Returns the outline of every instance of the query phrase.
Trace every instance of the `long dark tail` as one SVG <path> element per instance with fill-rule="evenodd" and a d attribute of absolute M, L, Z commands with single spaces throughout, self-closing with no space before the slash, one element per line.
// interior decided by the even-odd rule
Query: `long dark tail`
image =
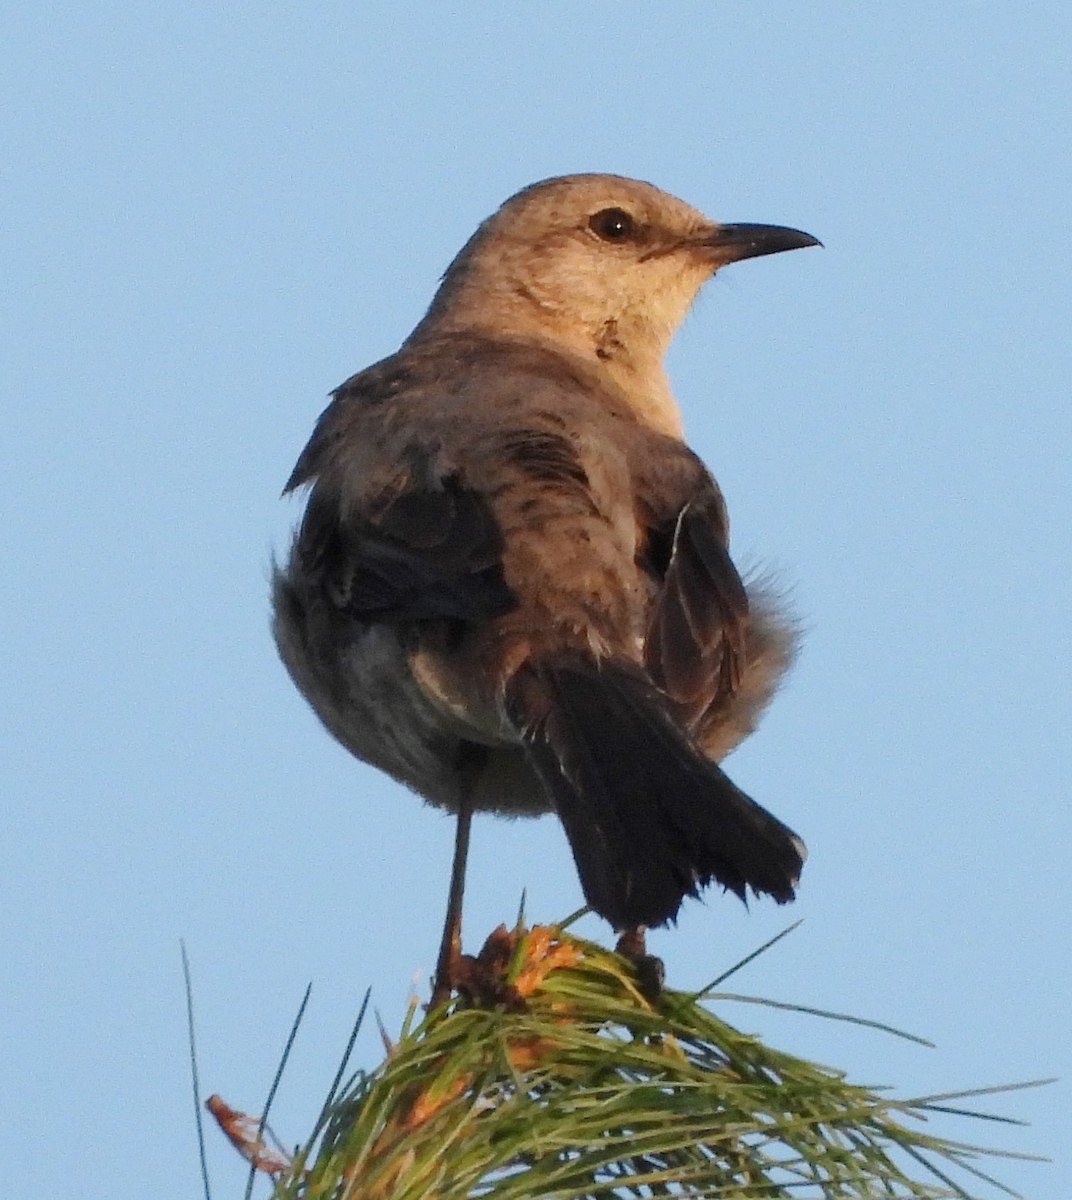
<path fill-rule="evenodd" d="M 715 764 L 703 756 L 669 714 L 660 693 L 639 671 L 626 664 L 569 659 L 524 665 L 513 679 L 507 694 L 508 709 L 522 731 L 534 766 L 552 797 L 570 842 L 584 893 L 590 906 L 619 930 L 673 921 L 683 899 L 714 881 L 746 900 L 748 887 L 781 903 L 791 901 L 806 854 L 804 843 L 789 829 L 737 788 Z"/>

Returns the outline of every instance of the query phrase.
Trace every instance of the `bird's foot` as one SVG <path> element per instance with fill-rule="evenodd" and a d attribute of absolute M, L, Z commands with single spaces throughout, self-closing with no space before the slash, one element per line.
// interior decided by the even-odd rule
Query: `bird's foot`
<path fill-rule="evenodd" d="M 512 930 L 501 925 L 489 935 L 477 956 L 462 954 L 456 950 L 441 962 L 429 1009 L 446 1003 L 454 992 L 460 993 L 471 1006 L 482 1008 L 501 1008 L 509 1012 L 525 1011 L 529 997 L 541 990 L 548 975 L 554 971 L 575 966 L 582 958 L 583 952 L 577 944 L 562 938 L 558 926 L 537 925 L 527 929 L 519 926 Z"/>
<path fill-rule="evenodd" d="M 663 990 L 665 978 L 665 968 L 662 959 L 647 953 L 644 926 L 622 932 L 616 945 L 616 952 L 630 961 L 634 967 L 638 990 L 650 1004 L 656 1004 Z"/>
<path fill-rule="evenodd" d="M 521 994 L 507 978 L 517 941 L 516 936 L 508 932 L 504 926 L 500 926 L 487 939 L 479 954 L 475 956 L 461 953 L 457 947 L 439 964 L 429 1008 L 433 1009 L 447 1002 L 455 992 L 462 994 L 472 1005 L 482 1008 L 502 1007 L 509 1011 L 522 1011 L 526 1005 Z"/>

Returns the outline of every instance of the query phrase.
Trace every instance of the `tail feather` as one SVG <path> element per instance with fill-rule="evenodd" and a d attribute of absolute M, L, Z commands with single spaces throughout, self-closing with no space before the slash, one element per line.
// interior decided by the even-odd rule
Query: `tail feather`
<path fill-rule="evenodd" d="M 507 697 L 508 709 L 522 730 L 530 759 L 551 795 L 570 842 L 588 904 L 619 929 L 674 921 L 684 896 L 696 896 L 702 887 L 714 881 L 746 900 L 748 888 L 782 903 L 792 900 L 806 852 L 803 842 L 788 828 L 737 788 L 715 763 L 704 757 L 670 715 L 663 697 L 644 675 L 627 664 L 568 659 L 541 664 L 530 662 L 513 678 Z"/>

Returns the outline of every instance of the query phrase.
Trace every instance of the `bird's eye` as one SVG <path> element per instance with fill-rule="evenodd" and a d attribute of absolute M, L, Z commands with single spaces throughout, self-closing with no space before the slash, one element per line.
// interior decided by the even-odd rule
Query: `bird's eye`
<path fill-rule="evenodd" d="M 634 238 L 636 230 L 636 224 L 633 217 L 626 211 L 620 208 L 614 207 L 598 211 L 590 217 L 588 224 L 590 229 L 602 240 L 609 242 L 624 242 Z"/>

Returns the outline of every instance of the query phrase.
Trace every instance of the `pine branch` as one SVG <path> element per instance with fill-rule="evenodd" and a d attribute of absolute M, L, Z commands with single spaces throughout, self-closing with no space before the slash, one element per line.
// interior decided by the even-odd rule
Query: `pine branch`
<path fill-rule="evenodd" d="M 977 1184 L 1014 1196 L 979 1166 L 1001 1152 L 924 1133 L 918 1124 L 974 1092 L 903 1101 L 849 1082 L 838 1072 L 772 1049 L 720 1019 L 708 1007 L 718 994 L 692 995 L 665 989 L 654 1003 L 640 993 L 630 961 L 553 927 L 508 932 L 500 927 L 469 966 L 465 991 L 429 1014 L 411 1008 L 401 1035 L 377 1070 L 359 1075 L 329 1102 L 313 1135 L 275 1182 L 272 1200 L 611 1200 L 666 1196 L 718 1197 L 722 1200 L 808 1200 L 830 1197 L 968 1198 Z"/>

